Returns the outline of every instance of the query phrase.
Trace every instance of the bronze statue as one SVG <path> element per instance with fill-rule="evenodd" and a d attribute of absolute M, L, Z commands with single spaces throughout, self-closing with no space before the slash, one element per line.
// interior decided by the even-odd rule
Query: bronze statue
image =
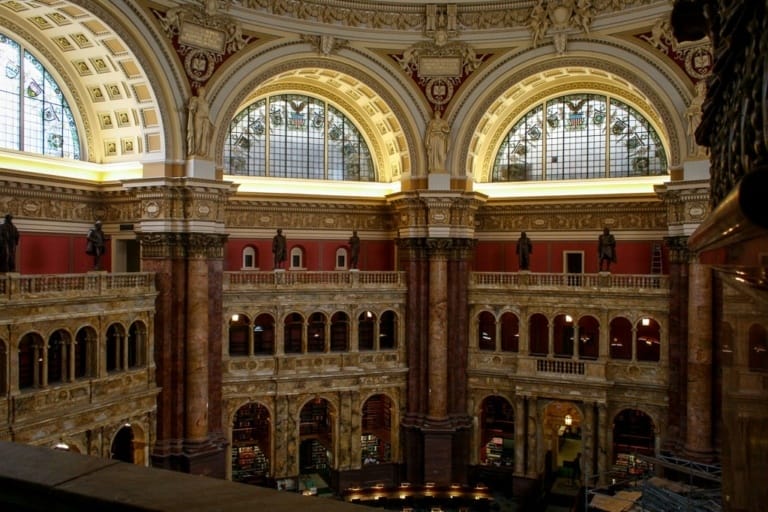
<path fill-rule="evenodd" d="M 0 272 L 16 272 L 16 267 L 15 260 L 16 250 L 20 238 L 18 229 L 12 223 L 12 216 L 10 213 L 5 215 L 4 223 L 0 227 Z"/>
<path fill-rule="evenodd" d="M 530 262 L 530 254 L 532 254 L 532 242 L 527 236 L 526 232 L 522 232 L 516 246 L 516 254 L 518 255 L 519 267 L 520 270 L 528 270 Z"/>
<path fill-rule="evenodd" d="M 286 252 L 287 242 L 286 238 L 282 233 L 282 229 L 277 229 L 277 234 L 273 238 L 272 242 L 273 262 L 273 269 L 282 268 L 283 263 L 286 259 Z"/>
<path fill-rule="evenodd" d="M 359 255 L 360 249 L 360 239 L 357 234 L 357 230 L 353 230 L 353 233 L 349 240 L 350 254 L 350 268 L 357 268 L 358 264 Z"/>
<path fill-rule="evenodd" d="M 97 220 L 94 225 L 89 231 L 87 237 L 86 254 L 93 256 L 94 260 L 93 270 L 101 270 L 100 263 L 101 256 L 104 254 L 106 245 L 106 237 L 102 229 L 101 221 Z"/>
<path fill-rule="evenodd" d="M 611 263 L 615 263 L 617 261 L 615 245 L 616 246 L 615 237 L 610 233 L 609 229 L 605 227 L 602 234 L 598 237 L 599 270 L 602 271 L 605 263 L 605 270 L 609 272 Z"/>

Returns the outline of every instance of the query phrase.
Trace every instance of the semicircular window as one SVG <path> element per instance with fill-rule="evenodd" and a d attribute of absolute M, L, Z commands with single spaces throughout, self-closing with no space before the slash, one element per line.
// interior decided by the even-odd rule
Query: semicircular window
<path fill-rule="evenodd" d="M 668 173 L 667 157 L 659 135 L 641 113 L 617 99 L 595 94 L 572 94 L 548 100 L 530 110 L 514 125 L 505 138 L 496 156 L 491 181 L 498 182 L 585 179 L 663 175 Z"/>
<path fill-rule="evenodd" d="M 75 122 L 72 112 L 59 86 L 40 61 L 10 37 L 0 33 L 0 107 L 0 118 L 3 122 L 0 131 L 0 148 L 65 158 L 80 159 L 80 144 Z"/>
<path fill-rule="evenodd" d="M 355 125 L 341 112 L 323 100 L 303 95 L 284 94 L 261 99 L 251 104 L 237 114 L 230 126 L 224 153 L 225 172 L 232 175 L 261 176 L 288 178 L 362 181 L 375 181 L 376 177 L 369 148 Z"/>

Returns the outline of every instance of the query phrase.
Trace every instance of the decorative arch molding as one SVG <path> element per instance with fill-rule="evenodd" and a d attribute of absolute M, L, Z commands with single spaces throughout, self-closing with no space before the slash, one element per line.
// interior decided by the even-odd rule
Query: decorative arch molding
<path fill-rule="evenodd" d="M 529 65 L 523 58 L 526 53 L 513 55 L 499 63 L 470 88 L 465 96 L 459 97 L 450 122 L 461 126 L 454 155 L 456 163 L 464 162 L 465 171 L 477 182 L 487 182 L 496 152 L 503 138 L 516 120 L 539 101 L 571 91 L 600 92 L 615 96 L 635 108 L 650 121 L 654 128 L 664 138 L 665 148 L 669 151 L 669 168 L 681 165 L 683 156 L 687 154 L 685 128 L 681 114 L 690 100 L 683 87 L 655 64 L 633 52 L 628 53 L 636 67 L 620 63 L 616 56 L 594 57 L 601 50 L 617 50 L 607 45 L 589 44 L 590 57 L 570 54 L 554 60 L 543 54 L 535 57 L 536 61 Z M 657 77 L 664 77 L 665 83 L 653 82 L 645 68 L 652 70 Z"/>
<path fill-rule="evenodd" d="M 214 135 L 214 152 L 218 169 L 224 165 L 221 160 L 230 122 L 238 111 L 256 98 L 288 92 L 302 93 L 327 99 L 356 123 L 368 144 L 374 159 L 379 182 L 398 181 L 403 174 L 410 173 L 421 164 L 421 142 L 408 107 L 401 104 L 398 92 L 385 86 L 384 77 L 375 77 L 359 70 L 367 68 L 365 64 L 318 58 L 305 53 L 290 55 L 277 54 L 270 58 L 271 52 L 266 52 L 238 61 L 238 68 L 259 69 L 259 73 L 254 75 L 234 73 L 228 76 L 227 82 L 209 85 L 208 91 L 214 91 L 211 97 L 211 115 L 216 131 Z M 403 91 L 402 97 L 411 92 Z"/>
<path fill-rule="evenodd" d="M 58 25 L 51 23 L 51 29 L 29 30 L 34 24 L 24 23 L 31 15 L 43 18 L 42 13 L 52 10 L 45 2 L 37 5 L 25 4 L 26 9 L 17 13 L 5 8 L 0 24 L 36 53 L 60 85 L 73 112 L 80 137 L 83 160 L 95 163 L 111 162 L 105 150 L 105 135 L 100 127 L 99 112 L 134 111 L 138 117 L 148 109 L 156 112 L 157 123 L 148 129 L 143 119 L 137 119 L 128 130 L 123 129 L 114 139 L 130 136 L 142 141 L 139 152 L 127 157 L 133 160 L 156 160 L 159 153 L 172 151 L 178 145 L 176 157 L 183 155 L 183 140 L 170 144 L 174 134 L 182 134 L 180 116 L 161 116 L 160 112 L 182 112 L 188 85 L 180 80 L 177 60 L 146 11 L 134 2 L 115 2 L 96 0 L 73 0 L 61 2 L 56 11 L 58 16 L 69 19 L 70 23 Z M 99 73 L 79 74 L 71 64 L 74 56 L 65 52 L 55 41 L 61 36 L 67 36 L 79 30 L 89 35 L 92 44 L 86 47 L 91 58 L 102 57 L 116 65 L 108 77 Z M 96 102 L 89 92 L 92 87 L 102 84 L 105 80 L 125 83 L 130 89 L 118 105 L 112 101 Z M 139 100 L 133 87 L 137 83 L 147 95 Z M 132 61 L 124 67 L 122 61 Z M 85 29 L 87 23 L 93 29 Z"/>

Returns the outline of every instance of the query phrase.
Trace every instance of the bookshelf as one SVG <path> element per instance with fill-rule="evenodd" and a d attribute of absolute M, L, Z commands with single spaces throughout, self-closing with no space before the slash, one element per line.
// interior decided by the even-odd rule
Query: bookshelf
<path fill-rule="evenodd" d="M 268 476 L 270 465 L 268 455 L 270 448 L 270 428 L 271 424 L 269 412 L 265 407 L 259 404 L 251 403 L 240 408 L 235 416 L 232 435 L 232 481 L 249 482 Z"/>

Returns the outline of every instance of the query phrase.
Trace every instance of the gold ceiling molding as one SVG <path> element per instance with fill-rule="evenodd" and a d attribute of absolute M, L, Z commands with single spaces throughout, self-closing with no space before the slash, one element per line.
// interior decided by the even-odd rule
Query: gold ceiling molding
<path fill-rule="evenodd" d="M 274 15 L 322 24 L 335 24 L 353 28 L 363 28 L 383 30 L 420 30 L 427 33 L 430 28 L 430 19 L 429 12 L 436 6 L 451 8 L 454 13 L 457 30 L 476 31 L 506 28 L 522 28 L 528 25 L 531 13 L 537 2 L 530 0 L 504 1 L 478 1 L 443 3 L 435 2 L 394 2 L 331 0 L 242 0 L 242 7 L 265 12 Z M 595 14 L 610 13 L 642 5 L 661 3 L 656 0 L 592 0 L 591 8 Z M 561 0 L 545 0 L 547 4 L 556 6 L 566 3 Z"/>

